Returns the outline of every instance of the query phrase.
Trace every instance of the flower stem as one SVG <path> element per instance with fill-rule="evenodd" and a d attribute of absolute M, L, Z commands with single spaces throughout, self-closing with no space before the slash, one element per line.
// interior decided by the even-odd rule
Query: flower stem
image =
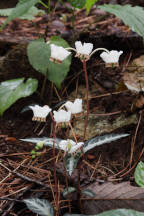
<path fill-rule="evenodd" d="M 108 50 L 105 48 L 98 48 L 94 50 L 89 56 L 90 59 L 92 55 L 98 51 L 104 51 L 108 53 L 110 53 L 109 50 Z"/>
<path fill-rule="evenodd" d="M 71 129 L 72 133 L 76 143 L 77 143 L 77 140 L 76 135 L 70 122 L 69 121 L 69 125 Z"/>
<path fill-rule="evenodd" d="M 42 4 L 45 8 L 49 9 L 49 8 L 43 1 L 39 0 L 39 3 Z"/>
<path fill-rule="evenodd" d="M 54 123 L 53 128 L 53 155 L 54 165 L 53 163 L 54 169 L 54 178 L 56 190 L 56 215 L 58 215 L 59 205 L 59 198 L 58 189 L 58 185 L 56 173 L 56 168 L 55 153 L 55 145 L 56 131 L 56 123 L 53 119 L 53 125 Z"/>
<path fill-rule="evenodd" d="M 86 88 L 86 99 L 87 107 L 87 111 L 86 115 L 85 120 L 84 130 L 83 141 L 85 141 L 86 133 L 87 126 L 88 122 L 89 108 L 89 86 L 87 72 L 86 60 L 82 60 L 84 73 L 85 74 Z"/>

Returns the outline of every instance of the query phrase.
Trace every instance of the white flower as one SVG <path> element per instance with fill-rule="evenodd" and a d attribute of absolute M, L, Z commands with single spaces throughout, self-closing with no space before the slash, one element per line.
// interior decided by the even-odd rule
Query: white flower
<path fill-rule="evenodd" d="M 124 52 L 123 51 L 119 51 L 119 52 L 115 50 L 110 51 L 109 53 L 105 52 L 102 52 L 100 55 L 100 56 L 103 60 L 105 63 L 118 63 L 120 55 Z"/>
<path fill-rule="evenodd" d="M 68 154 L 72 154 L 76 152 L 84 143 L 85 142 L 79 142 L 77 143 L 72 140 L 68 139 L 69 140 L 64 140 L 60 141 L 59 146 L 60 149 L 64 151 L 70 153 Z"/>
<path fill-rule="evenodd" d="M 47 105 L 45 105 L 42 107 L 38 105 L 34 105 L 36 106 L 29 106 L 32 110 L 33 111 L 33 115 L 34 115 L 32 120 L 37 121 L 46 121 L 46 116 L 51 112 L 51 108 Z"/>
<path fill-rule="evenodd" d="M 69 101 L 68 101 L 64 104 L 67 110 L 71 112 L 73 114 L 77 114 L 82 112 L 82 99 L 75 99 L 75 101 L 73 103 Z"/>
<path fill-rule="evenodd" d="M 75 45 L 77 53 L 77 54 L 86 55 L 90 55 L 90 53 L 91 53 L 93 48 L 93 44 L 91 43 L 84 43 L 83 45 L 81 41 L 77 41 L 76 40 Z"/>
<path fill-rule="evenodd" d="M 71 117 L 71 112 L 68 111 L 68 112 L 64 110 L 60 109 L 62 110 L 57 111 L 53 111 L 54 117 L 54 121 L 55 119 L 56 123 L 63 123 L 64 122 L 68 123 L 70 121 Z"/>
<path fill-rule="evenodd" d="M 50 45 L 51 49 L 51 55 L 50 60 L 53 61 L 58 61 L 56 62 L 60 63 L 65 59 L 72 53 L 68 51 L 64 48 L 63 47 L 52 44 Z"/>

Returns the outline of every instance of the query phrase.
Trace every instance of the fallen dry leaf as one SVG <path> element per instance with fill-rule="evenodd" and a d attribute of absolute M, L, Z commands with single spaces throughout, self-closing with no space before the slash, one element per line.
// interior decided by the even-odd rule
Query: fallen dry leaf
<path fill-rule="evenodd" d="M 86 214 L 97 214 L 103 211 L 119 208 L 123 208 L 132 209 L 139 211 L 144 211 L 144 188 L 137 187 L 133 186 L 131 186 L 129 182 L 124 182 L 116 184 L 114 184 L 111 182 L 110 182 L 102 184 L 94 183 L 84 189 L 87 189 L 92 190 L 95 195 L 92 200 L 83 200 L 83 213 Z"/>

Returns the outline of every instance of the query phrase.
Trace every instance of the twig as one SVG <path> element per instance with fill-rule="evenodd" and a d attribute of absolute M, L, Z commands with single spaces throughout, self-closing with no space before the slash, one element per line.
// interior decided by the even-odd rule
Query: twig
<path fill-rule="evenodd" d="M 141 117 L 142 113 L 141 112 L 139 118 L 135 133 L 134 138 L 132 138 L 131 147 L 131 152 L 129 161 L 126 167 L 119 172 L 112 176 L 112 178 L 118 176 L 120 175 L 120 178 L 121 177 L 125 174 L 121 175 L 119 174 L 123 173 L 130 165 L 131 165 L 133 156 L 134 148 L 135 143 L 138 131 L 141 119 Z"/>
<path fill-rule="evenodd" d="M 11 173 L 14 174 L 19 177 L 25 180 L 30 182 L 35 183 L 44 187 L 49 188 L 51 187 L 38 180 L 33 179 L 28 177 L 21 174 L 16 171 L 13 171 L 8 168 L 4 165 L 0 163 L 1 166 L 6 169 Z"/>
<path fill-rule="evenodd" d="M 56 168 L 55 153 L 55 145 L 56 131 L 56 123 L 53 118 L 53 155 L 54 161 L 53 159 L 54 173 L 54 177 L 56 192 L 56 200 L 55 198 L 56 202 L 55 205 L 56 203 L 56 215 L 58 215 L 59 208 L 58 195 L 58 184 L 56 172 Z"/>

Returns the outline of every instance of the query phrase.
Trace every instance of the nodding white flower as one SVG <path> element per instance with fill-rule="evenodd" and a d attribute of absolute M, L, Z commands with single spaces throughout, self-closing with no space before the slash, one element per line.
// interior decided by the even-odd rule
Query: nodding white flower
<path fill-rule="evenodd" d="M 57 46 L 57 45 L 52 44 L 50 45 L 51 49 L 51 55 L 50 60 L 54 62 L 61 63 L 62 63 L 62 61 L 68 57 L 68 56 L 72 53 L 66 50 L 66 49 L 61 46 Z"/>
<path fill-rule="evenodd" d="M 81 41 L 77 41 L 75 42 L 76 52 L 77 52 L 76 56 L 82 58 L 86 58 L 88 61 L 89 57 L 90 53 L 91 53 L 93 48 L 93 44 L 91 43 L 84 43 L 83 45 Z"/>
<path fill-rule="evenodd" d="M 51 112 L 51 108 L 47 105 L 45 105 L 42 107 L 38 105 L 34 105 L 36 106 L 29 106 L 32 110 L 33 111 L 33 115 L 34 115 L 32 119 L 34 121 L 41 121 L 45 122 L 46 120 L 47 115 Z"/>
<path fill-rule="evenodd" d="M 66 140 L 61 140 L 59 144 L 59 148 L 64 151 L 70 154 L 76 153 L 75 152 L 79 149 L 80 149 L 81 146 L 84 145 L 84 142 L 79 142 L 77 143 L 72 140 L 68 139 Z"/>
<path fill-rule="evenodd" d="M 64 110 L 60 109 L 62 110 L 57 111 L 53 111 L 54 116 L 53 116 L 55 121 L 57 122 L 55 123 L 66 123 L 70 122 L 71 116 L 71 112 L 68 111 L 68 112 Z"/>
<path fill-rule="evenodd" d="M 67 110 L 71 112 L 73 114 L 77 114 L 82 112 L 82 99 L 74 99 L 76 100 L 72 103 L 71 101 L 68 101 L 64 104 Z"/>
<path fill-rule="evenodd" d="M 120 55 L 124 52 L 122 51 L 111 50 L 109 53 L 105 52 L 102 52 L 100 55 L 100 56 L 106 64 L 108 64 L 113 63 L 111 64 L 115 63 L 114 64 L 116 63 L 117 64 L 119 60 Z"/>

